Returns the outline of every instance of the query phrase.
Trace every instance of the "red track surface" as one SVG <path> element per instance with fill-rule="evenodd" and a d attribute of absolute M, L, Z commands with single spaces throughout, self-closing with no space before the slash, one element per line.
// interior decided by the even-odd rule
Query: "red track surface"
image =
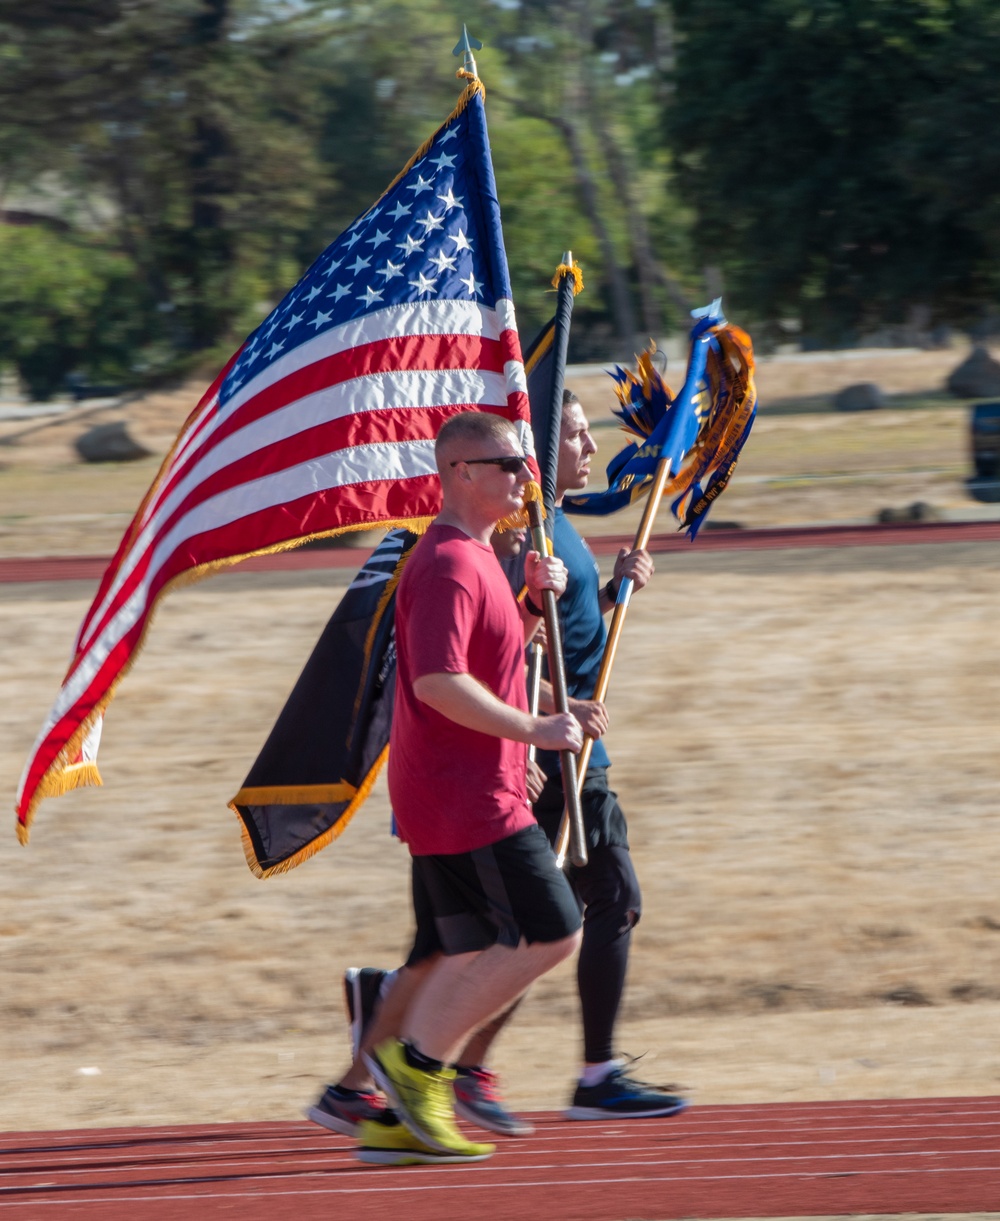
<path fill-rule="evenodd" d="M 289 1217 L 301 1221 L 401 1217 L 414 1221 L 490 1217 L 498 1221 L 620 1221 L 625 1218 L 788 1216 L 917 1212 L 942 1214 L 1000 1210 L 1000 1098 L 954 1099 L 698 1107 L 675 1119 L 611 1123 L 566 1123 L 551 1114 L 537 1116 L 537 1135 L 524 1140 L 501 1140 L 491 1161 L 464 1167 L 375 1168 L 361 1165 L 351 1155 L 351 1142 L 301 1122 L 10 1134 L 0 1136 L 0 1217 L 116 1221 L 237 1217 L 247 1221 Z"/>
<path fill-rule="evenodd" d="M 950 543 L 1000 540 L 1000 520 L 889 525 L 869 525 L 779 528 L 762 530 L 723 529 L 702 531 L 695 544 L 679 533 L 653 535 L 649 549 L 655 553 L 685 551 L 694 546 L 699 550 L 748 550 L 840 546 L 874 546 L 925 543 Z M 63 556 L 0 558 L 0 583 L 70 580 L 99 581 L 110 561 L 110 557 Z M 269 572 L 332 568 L 359 568 L 371 551 L 358 548 L 306 548 L 244 560 L 236 570 L 243 572 Z M 597 536 L 587 538 L 592 550 L 599 555 L 613 554 L 634 541 L 631 535 Z"/>

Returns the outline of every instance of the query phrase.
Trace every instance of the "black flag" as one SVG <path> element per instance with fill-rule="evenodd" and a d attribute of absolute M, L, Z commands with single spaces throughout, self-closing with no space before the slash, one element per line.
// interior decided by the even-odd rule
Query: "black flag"
<path fill-rule="evenodd" d="M 339 835 L 366 798 L 387 755 L 395 679 L 394 606 L 396 588 L 404 564 L 420 536 L 399 528 L 389 533 L 355 577 L 327 625 L 246 780 L 230 805 L 242 821 L 244 849 L 251 869 L 259 878 L 289 870 L 328 844 Z"/>

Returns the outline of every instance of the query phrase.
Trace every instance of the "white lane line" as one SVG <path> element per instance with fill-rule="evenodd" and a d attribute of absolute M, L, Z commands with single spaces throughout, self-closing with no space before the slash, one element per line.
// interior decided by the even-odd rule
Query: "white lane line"
<path fill-rule="evenodd" d="M 636 1183 L 704 1183 L 740 1181 L 770 1181 L 783 1179 L 810 1180 L 849 1178 L 902 1176 L 915 1177 L 913 1167 L 896 1169 L 867 1169 L 856 1174 L 825 1171 L 809 1174 L 800 1170 L 746 1175 L 649 1175 L 567 1180 L 562 1178 L 548 1180 L 448 1182 L 422 1185 L 413 1183 L 402 1186 L 389 1186 L 382 1182 L 371 1187 L 342 1187 L 310 1188 L 300 1191 L 288 1190 L 264 1191 L 261 1184 L 246 1192 L 178 1193 L 136 1196 L 116 1195 L 76 1199 L 58 1198 L 46 1200 L 0 1200 L 0 1208 L 63 1207 L 74 1205 L 160 1203 L 187 1201 L 258 1199 L 263 1200 L 292 1196 L 379 1195 L 397 1193 L 481 1189 L 495 1192 L 501 1189 L 522 1190 L 541 1187 L 571 1188 Z M 998 1166 L 992 1165 L 962 1168 L 940 1167 L 921 1170 L 919 1174 L 996 1174 Z M 405 1178 L 410 1179 L 419 1168 L 410 1168 Z M 441 1175 L 441 1168 L 427 1168 Z M 374 1172 L 381 1179 L 384 1175 Z"/>
<path fill-rule="evenodd" d="M 148 1158 L 117 1157 L 62 1159 L 57 1167 L 50 1164 L 37 1168 L 37 1172 L 57 1175 L 113 1173 L 117 1168 L 130 1167 L 135 1174 L 199 1169 L 206 1173 L 231 1167 L 246 1167 L 251 1156 L 300 1163 L 306 1168 L 316 1160 L 325 1159 L 324 1171 L 335 1170 L 337 1161 L 348 1156 L 348 1151 L 340 1146 L 326 1150 L 256 1152 L 218 1160 L 216 1153 L 205 1157 L 152 1155 Z M 738 1142 L 686 1142 L 662 1151 L 681 1155 L 669 1160 L 671 1164 L 700 1160 L 727 1160 L 723 1159 L 697 1159 L 686 1156 L 693 1151 L 747 1149 L 756 1150 L 807 1147 L 813 1151 L 810 1157 L 818 1157 L 817 1146 L 828 1149 L 838 1146 L 889 1145 L 877 1155 L 913 1155 L 912 1151 L 893 1147 L 897 1145 L 970 1140 L 969 1134 L 934 1133 L 929 1135 L 896 1137 L 891 1143 L 887 1138 L 849 1138 L 819 1142 L 815 1139 L 768 1141 L 755 1141 L 751 1146 Z M 651 1151 L 648 1146 L 636 1147 L 635 1142 L 617 1147 L 602 1141 L 602 1151 L 605 1155 L 622 1154 L 613 1164 L 632 1160 L 629 1155 L 648 1155 Z M 938 1149 L 926 1147 L 916 1152 L 932 1156 L 953 1156 L 997 1152 L 992 1149 Z M 0 1165 L 0 1175 L 30 1176 L 36 1169 L 29 1161 L 22 1164 Z M 532 1140 L 529 1155 L 537 1157 L 549 1152 L 544 1141 Z M 271 1174 L 265 1164 L 248 1173 L 248 1177 Z M 728 1160 L 766 1160 L 760 1152 L 750 1152 L 746 1158 Z M 850 1153 L 832 1152 L 823 1156 L 850 1157 Z M 503 1148 L 500 1156 L 525 1150 Z M 595 1163 L 588 1157 L 584 1165 L 604 1165 L 608 1162 Z M 996 1139 L 995 1134 L 983 1135 L 982 1140 Z M 566 1145 L 554 1144 L 555 1151 L 562 1151 Z M 860 1151 L 857 1156 L 872 1156 Z"/>
<path fill-rule="evenodd" d="M 758 1165 L 770 1163 L 803 1163 L 807 1166 L 826 1164 L 821 1174 L 865 1174 L 876 1160 L 908 1159 L 929 1161 L 946 1157 L 949 1161 L 963 1157 L 998 1156 L 992 1170 L 1000 1171 L 1000 1148 L 950 1150 L 945 1153 L 922 1150 L 891 1150 L 863 1153 L 821 1153 L 710 1158 L 638 1156 L 627 1159 L 628 1167 L 676 1167 Z M 297 1179 L 301 1181 L 316 1177 L 370 1175 L 371 1171 L 365 1167 L 329 1167 L 315 1170 L 253 1171 L 234 1177 L 263 1186 L 284 1179 Z M 570 1172 L 579 1169 L 592 1171 L 604 1167 L 622 1167 L 622 1158 L 607 1161 L 562 1161 L 519 1164 L 514 1172 L 551 1171 L 559 1167 Z M 473 1166 L 449 1168 L 444 1173 L 485 1174 L 504 1172 L 502 1164 L 489 1167 Z M 9 1194 L 46 1190 L 50 1183 L 38 1186 L 0 1186 L 0 1199 Z M 411 1169 L 413 1174 L 441 1173 L 441 1167 L 419 1167 Z M 66 1175 L 94 1175 L 94 1170 L 67 1170 Z M 221 1172 L 229 1163 L 220 1163 L 204 1169 Z M 833 1172 L 828 1163 L 839 1163 L 841 1168 Z M 234 1167 L 245 1167 L 245 1163 L 235 1162 Z M 206 1178 L 218 1178 L 219 1174 L 211 1173 Z M 71 1190 L 87 1190 L 83 1188 L 67 1187 Z"/>
<path fill-rule="evenodd" d="M 972 1109 L 923 1111 L 899 1106 L 870 1107 L 858 1113 L 874 1120 L 904 1118 L 906 1122 L 874 1123 L 840 1122 L 851 1118 L 842 1111 L 852 1104 L 842 1103 L 830 1124 L 810 1122 L 812 1113 L 776 1115 L 759 1110 L 745 1117 L 732 1113 L 740 1108 L 694 1108 L 681 1118 L 641 1120 L 642 1132 L 677 1136 L 715 1135 L 721 1127 L 733 1129 L 732 1135 L 758 1136 L 808 1124 L 808 1133 L 844 1131 L 877 1131 L 888 1125 L 894 1132 L 911 1128 L 925 1130 L 929 1123 L 948 1128 L 987 1126 L 994 1121 L 1000 1127 L 1000 1106 L 994 1098 L 989 1100 L 992 1106 Z M 37 1141 L 32 1140 L 33 1133 L 0 1133 L 0 1158 L 19 1155 L 26 1147 L 37 1156 L 63 1148 L 87 1151 L 116 1147 L 161 1148 L 172 1143 L 196 1148 L 237 1147 L 258 1143 L 282 1148 L 291 1142 L 317 1139 L 309 1127 L 287 1124 L 287 1135 L 283 1126 L 272 1135 L 253 1131 L 245 1134 L 223 1130 L 217 1135 L 207 1133 L 194 1137 L 186 1127 L 148 1129 L 132 1140 L 113 1129 L 68 1133 L 39 1132 Z M 562 1122 L 551 1134 L 543 1130 L 534 1140 L 558 1139 L 562 1142 L 605 1141 L 609 1135 L 622 1135 L 637 1130 L 637 1121 L 605 1121 L 585 1124 Z M 21 1137 L 25 1142 L 3 1146 L 3 1135 Z M 835 1105 L 814 1104 L 822 1113 L 828 1113 Z M 719 1119 L 705 1112 L 718 1109 Z"/>

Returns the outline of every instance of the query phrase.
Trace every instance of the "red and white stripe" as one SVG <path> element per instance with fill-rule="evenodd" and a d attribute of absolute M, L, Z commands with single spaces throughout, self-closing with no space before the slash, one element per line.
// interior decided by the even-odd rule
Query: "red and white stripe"
<path fill-rule="evenodd" d="M 473 301 L 435 300 L 389 306 L 318 335 L 274 361 L 219 408 L 220 375 L 186 423 L 168 459 L 123 539 L 80 629 L 71 666 L 23 773 L 16 806 L 23 839 L 42 786 L 58 791 L 58 775 L 81 751 L 82 738 L 140 645 L 154 605 L 171 580 L 322 534 L 435 515 L 440 503 L 433 442 L 445 418 L 470 408 L 497 412 L 517 423 L 527 450 L 532 453 L 525 377 L 511 301 L 498 300 L 494 309 Z M 96 754 L 95 734 L 89 735 L 86 754 Z"/>

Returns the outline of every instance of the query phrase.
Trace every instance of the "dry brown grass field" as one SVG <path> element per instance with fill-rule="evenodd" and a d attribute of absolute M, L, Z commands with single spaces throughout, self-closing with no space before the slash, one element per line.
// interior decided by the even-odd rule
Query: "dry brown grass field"
<path fill-rule="evenodd" d="M 611 689 L 613 779 L 627 811 L 645 899 L 621 1033 L 623 1051 L 644 1055 L 639 1075 L 687 1084 L 696 1102 L 1000 1093 L 1000 1053 L 992 1024 L 1000 1017 L 1000 662 L 998 545 L 978 544 L 762 552 L 690 551 L 660 558 L 655 584 L 635 601 Z M 15 843 L 12 814 L 0 861 L 0 1021 L 6 1034 L 0 1129 L 293 1117 L 345 1062 L 339 979 L 345 966 L 398 961 L 408 937 L 405 852 L 389 838 L 384 784 L 337 843 L 286 877 L 260 882 L 248 872 L 227 800 L 238 787 L 350 574 L 342 571 L 262 576 L 237 571 L 170 596 L 108 714 L 100 760 L 106 784 L 42 804 L 27 849 Z M 864 417 L 764 409 L 735 480 L 715 512 L 746 525 L 869 519 L 880 508 L 925 500 L 950 517 L 974 511 L 965 496 L 967 408 L 935 397 L 957 354 L 935 353 L 936 367 L 905 386 L 897 356 L 847 381 L 874 380 L 910 400 Z M 76 465 L 70 446 L 78 420 L 45 425 L 5 422 L 0 430 L 0 555 L 109 553 L 156 468 L 156 459 L 116 468 Z M 92 585 L 0 585 L 0 784 L 12 799 L 21 766 L 53 697 Z M 497 1050 L 512 1106 L 550 1108 L 564 1104 L 579 1044 L 571 968 L 538 985 Z M 179 392 L 122 408 L 152 449 L 165 449 L 192 399 Z M 815 362 L 808 381 L 788 387 L 766 363 L 760 381 L 774 403 L 836 389 L 844 361 Z M 606 387 L 594 379 L 580 384 L 595 418 L 607 412 Z M 601 427 L 602 449 L 616 444 L 614 430 Z M 807 365 L 787 361 L 789 385 Z M 625 533 L 621 517 L 599 528 Z"/>

